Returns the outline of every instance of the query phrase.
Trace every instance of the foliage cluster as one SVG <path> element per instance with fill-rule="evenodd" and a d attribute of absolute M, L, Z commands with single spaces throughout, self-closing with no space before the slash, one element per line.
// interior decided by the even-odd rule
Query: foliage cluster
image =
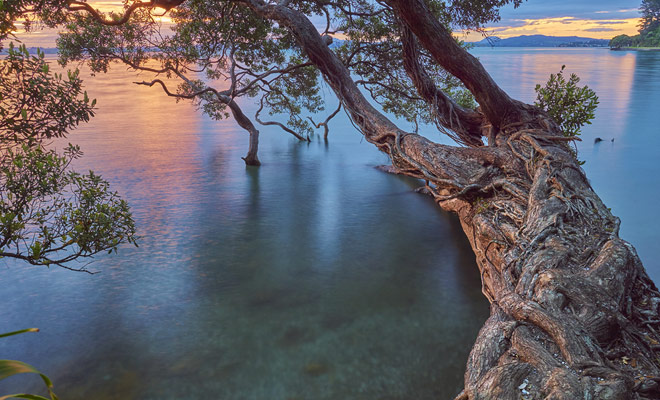
<path fill-rule="evenodd" d="M 255 119 L 260 121 L 259 113 L 265 109 L 270 115 L 281 114 L 288 118 L 285 127 L 297 133 L 299 138 L 314 135 L 313 124 L 303 114 L 314 114 L 324 110 L 319 91 L 319 72 L 309 64 L 289 31 L 258 17 L 246 7 L 226 2 L 210 2 L 190 0 L 168 14 L 174 23 L 171 35 L 164 34 L 158 21 L 147 11 L 136 11 L 129 22 L 116 26 L 103 26 L 88 14 L 70 14 L 67 23 L 67 32 L 58 39 L 61 63 L 86 60 L 94 72 L 106 72 L 113 62 L 120 62 L 135 70 L 160 74 L 171 80 L 162 81 L 169 95 L 193 101 L 200 110 L 214 119 L 224 119 L 230 116 L 228 105 L 233 100 L 244 96 L 254 98 L 263 105 Z M 176 89 L 165 86 L 173 83 Z"/>
<path fill-rule="evenodd" d="M 625 35 L 619 35 L 611 39 L 609 45 L 612 48 L 637 47 L 660 47 L 660 21 L 659 23 L 655 23 L 649 26 L 649 29 L 643 31 L 638 35 L 633 36 Z"/>
<path fill-rule="evenodd" d="M 15 375 L 27 373 L 35 374 L 40 376 L 48 392 L 49 398 L 37 395 L 24 393 L 5 395 L 0 397 L 0 400 L 6 400 L 16 398 L 31 400 L 58 400 L 58 398 L 53 391 L 53 384 L 49 377 L 42 373 L 34 367 L 24 362 L 13 360 L 0 360 L 0 381 Z M 38 332 L 38 329 L 34 328 L 31 328 L 22 330 L 0 334 L 0 339 L 7 337 L 30 332 Z"/>
<path fill-rule="evenodd" d="M 595 92 L 587 86 L 578 86 L 580 79 L 576 74 L 572 73 L 568 79 L 564 76 L 565 64 L 557 74 L 551 74 L 549 79 L 543 88 L 540 84 L 536 85 L 535 89 L 537 96 L 535 105 L 546 111 L 555 122 L 559 125 L 565 136 L 570 137 L 578 136 L 582 127 L 586 124 L 591 124 L 591 120 L 595 117 L 595 111 L 599 103 L 598 98 Z"/>
<path fill-rule="evenodd" d="M 657 29 L 658 25 L 660 22 L 660 0 L 643 0 L 640 9 L 642 15 L 642 19 L 640 27 L 640 32 L 642 32 L 651 29 Z"/>
<path fill-rule="evenodd" d="M 69 169 L 71 162 L 82 154 L 79 147 L 69 144 L 61 154 L 47 146 L 50 139 L 64 137 L 69 130 L 90 119 L 94 113 L 95 100 L 91 100 L 82 89 L 82 83 L 76 71 L 65 74 L 52 74 L 43 54 L 30 55 L 24 46 L 16 48 L 10 44 L 8 56 L 0 62 L 0 256 L 20 259 L 35 265 L 57 265 L 68 269 L 85 270 L 85 266 L 72 267 L 70 263 L 106 251 L 116 251 L 121 242 L 135 243 L 135 226 L 127 203 L 109 190 L 108 183 L 92 172 L 80 174 Z"/>
<path fill-rule="evenodd" d="M 205 113 L 215 119 L 228 118 L 227 102 L 244 96 L 256 98 L 259 108 L 254 119 L 265 125 L 278 125 L 288 132 L 307 140 L 315 134 L 314 128 L 325 127 L 336 111 L 320 124 L 314 122 L 326 108 L 321 99 L 319 72 L 307 60 L 306 54 L 290 31 L 255 14 L 243 1 L 211 2 L 189 0 L 170 11 L 173 34 L 166 35 L 149 11 L 135 11 L 128 22 L 117 26 L 101 26 L 96 16 L 72 14 L 67 17 L 67 31 L 58 42 L 62 63 L 87 60 L 94 71 L 106 71 L 111 62 L 119 61 L 138 71 L 160 72 L 179 81 L 176 90 L 166 89 L 168 95 L 191 100 Z M 383 2 L 360 0 L 329 2 L 315 0 L 287 2 L 288 6 L 303 14 L 323 16 L 328 21 L 323 35 L 348 38 L 332 46 L 345 64 L 357 78 L 356 83 L 365 89 L 384 110 L 409 121 L 417 128 L 420 123 L 437 122 L 437 110 L 417 95 L 403 67 L 399 25 L 389 7 Z M 483 24 L 499 19 L 499 7 L 511 3 L 518 7 L 523 0 L 453 1 L 428 1 L 433 13 L 448 27 L 479 29 Z M 434 83 L 459 105 L 471 109 L 477 107 L 473 97 L 459 80 L 447 73 L 422 51 L 419 58 Z M 286 123 L 263 121 L 259 114 L 263 111 L 286 117 Z"/>

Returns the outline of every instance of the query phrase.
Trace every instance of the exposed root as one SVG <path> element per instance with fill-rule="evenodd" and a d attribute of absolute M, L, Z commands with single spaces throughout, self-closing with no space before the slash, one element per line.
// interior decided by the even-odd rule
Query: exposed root
<path fill-rule="evenodd" d="M 482 281 L 482 291 L 492 304 L 491 316 L 482 329 L 472 351 L 465 378 L 465 389 L 456 399 L 633 399 L 660 398 L 660 293 L 646 274 L 632 246 L 618 238 L 619 219 L 613 216 L 594 192 L 566 143 L 559 135 L 521 124 L 518 131 L 509 125 L 507 138 L 499 137 L 496 150 L 508 152 L 511 164 L 492 168 L 464 183 L 437 178 L 444 173 L 428 169 L 401 149 L 401 138 L 397 138 L 393 147 L 403 165 L 420 170 L 427 181 L 425 188 L 441 206 L 457 211 L 476 254 Z"/>

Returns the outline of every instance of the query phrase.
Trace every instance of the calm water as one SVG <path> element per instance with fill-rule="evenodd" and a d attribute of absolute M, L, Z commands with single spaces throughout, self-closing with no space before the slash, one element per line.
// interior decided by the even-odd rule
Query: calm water
<path fill-rule="evenodd" d="M 437 209 L 431 200 L 410 192 L 417 182 L 381 173 L 373 167 L 388 160 L 362 140 L 344 117 L 333 123 L 330 143 L 299 144 L 278 131 L 262 128 L 261 169 L 246 168 L 240 159 L 247 146 L 246 135 L 231 121 L 210 121 L 187 104 L 177 104 L 154 89 L 134 87 L 121 67 L 110 74 L 87 80 L 88 92 L 99 100 L 98 117 L 69 137 L 86 151 L 77 169 L 93 168 L 131 203 L 142 237 L 140 248 L 123 248 L 118 256 L 100 257 L 90 268 L 103 272 L 93 276 L 8 262 L 0 265 L 0 297 L 7 299 L 0 315 L 0 331 L 39 326 L 42 332 L 0 340 L 0 358 L 19 359 L 37 365 L 55 380 L 57 392 L 64 399 L 423 399 L 450 398 L 461 389 L 466 356 L 489 309 L 483 299 L 474 258 L 455 218 Z M 595 189 L 623 220 L 622 235 L 636 246 L 655 281 L 660 279 L 660 266 L 652 252 L 658 237 L 655 210 L 659 114 L 654 111 L 660 103 L 660 53 L 617 53 L 593 49 L 582 50 L 476 49 L 496 80 L 513 96 L 531 102 L 534 85 L 565 64 L 602 96 L 597 121 L 585 131 L 579 151 Z M 0 393 L 41 388 L 36 378 L 27 376 L 0 383 Z M 607 140 L 594 146 L 596 135 Z"/>

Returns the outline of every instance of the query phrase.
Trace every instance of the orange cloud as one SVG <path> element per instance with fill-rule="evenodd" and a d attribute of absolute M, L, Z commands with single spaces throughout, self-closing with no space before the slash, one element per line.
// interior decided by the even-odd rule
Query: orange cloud
<path fill-rule="evenodd" d="M 561 17 L 557 18 L 529 19 L 518 20 L 521 24 L 517 26 L 510 26 L 494 27 L 486 30 L 492 35 L 503 38 L 525 35 L 570 36 L 577 36 L 604 39 L 608 39 L 621 34 L 636 35 L 638 32 L 639 19 L 635 18 L 625 19 L 608 19 L 604 20 L 586 19 L 580 19 L 573 17 Z M 470 33 L 465 40 L 472 41 L 477 41 L 482 39 L 481 34 Z"/>
<path fill-rule="evenodd" d="M 122 9 L 124 4 L 120 1 L 97 1 L 91 0 L 93 1 L 88 1 L 88 3 L 97 9 L 104 12 L 113 11 L 118 11 Z"/>

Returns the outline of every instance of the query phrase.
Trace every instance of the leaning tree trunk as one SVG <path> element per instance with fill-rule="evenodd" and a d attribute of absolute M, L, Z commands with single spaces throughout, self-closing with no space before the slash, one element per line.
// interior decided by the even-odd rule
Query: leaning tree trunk
<path fill-rule="evenodd" d="M 660 359 L 655 355 L 660 346 L 659 292 L 646 273 L 633 247 L 618 237 L 619 222 L 595 193 L 558 127 L 537 110 L 511 99 L 497 87 L 477 60 L 457 46 L 450 34 L 432 15 L 421 0 L 389 0 L 391 6 L 437 62 L 464 82 L 481 105 L 489 132 L 489 148 L 480 149 L 485 155 L 463 162 L 469 177 L 459 188 L 448 188 L 442 181 L 426 186 L 442 207 L 456 212 L 475 252 L 482 279 L 482 291 L 491 303 L 491 315 L 482 329 L 472 350 L 465 375 L 465 389 L 457 399 L 580 399 L 615 399 L 660 398 Z M 441 176 L 451 171 L 438 170 L 435 164 L 423 165 L 426 175 Z M 462 165 L 458 159 L 452 168 Z M 413 159 L 424 159 L 423 153 Z M 474 160 L 482 164 L 475 168 Z"/>
<path fill-rule="evenodd" d="M 247 131 L 249 135 L 249 142 L 248 151 L 245 157 L 242 158 L 247 166 L 260 166 L 261 164 L 258 158 L 259 132 L 251 121 L 242 111 L 236 102 L 232 99 L 228 99 L 227 103 L 231 111 L 234 118 L 239 125 L 241 127 Z"/>
<path fill-rule="evenodd" d="M 527 129 L 521 127 L 499 136 L 496 147 L 483 150 L 493 155 L 494 163 L 484 162 L 480 169 L 466 164 L 466 169 L 473 171 L 471 178 L 458 193 L 429 186 L 429 190 L 443 208 L 456 212 L 475 252 L 482 279 L 483 293 L 491 303 L 491 315 L 482 329 L 470 355 L 465 376 L 465 389 L 459 399 L 624 399 L 660 397 L 657 384 L 659 372 L 655 351 L 660 343 L 658 309 L 660 294 L 645 272 L 632 246 L 618 237 L 619 223 L 593 191 L 586 177 L 562 138 L 551 129 Z M 426 167 L 431 173 L 440 174 L 431 164 Z M 402 144 L 403 152 L 409 152 L 405 138 Z"/>
<path fill-rule="evenodd" d="M 440 206 L 457 214 L 475 253 L 482 278 L 483 292 L 491 304 L 491 315 L 478 335 L 465 372 L 465 389 L 456 399 L 660 399 L 660 361 L 655 355 L 660 346 L 660 294 L 645 272 L 633 247 L 618 237 L 619 222 L 596 195 L 559 128 L 540 110 L 511 99 L 497 87 L 479 63 L 465 52 L 459 52 L 451 36 L 426 10 L 423 0 L 391 0 L 387 1 L 437 62 L 462 80 L 482 105 L 482 132 L 489 137 L 489 146 L 463 148 L 440 145 L 418 135 L 403 132 L 370 105 L 357 88 L 348 71 L 323 40 L 312 23 L 304 15 L 281 4 L 266 3 L 261 0 L 243 0 L 256 13 L 289 28 L 313 63 L 317 66 L 367 140 L 390 155 L 395 171 L 426 180 L 426 189 Z M 419 90 L 424 85 L 424 74 L 415 74 L 413 63 L 406 66 Z M 470 142 L 473 134 L 466 132 L 465 141 Z M 435 105 L 451 104 L 443 100 Z"/>

